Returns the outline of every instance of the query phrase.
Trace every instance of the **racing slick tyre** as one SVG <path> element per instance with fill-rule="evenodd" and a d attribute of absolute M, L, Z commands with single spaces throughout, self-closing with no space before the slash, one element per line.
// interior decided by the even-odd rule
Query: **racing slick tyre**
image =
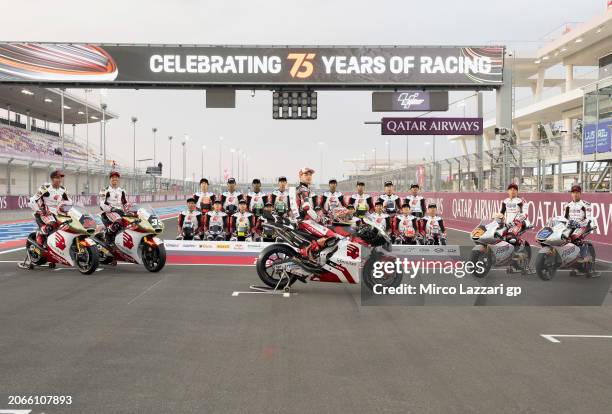
<path fill-rule="evenodd" d="M 535 269 L 538 276 L 543 280 L 548 281 L 554 278 L 556 274 L 559 267 L 558 259 L 558 255 L 555 250 L 554 254 L 549 254 L 541 252 L 537 255 L 535 263 Z"/>
<path fill-rule="evenodd" d="M 490 249 L 488 249 L 484 252 L 479 250 L 472 250 L 470 257 L 469 262 L 473 263 L 474 267 L 473 276 L 479 278 L 483 278 L 487 276 L 491 269 L 493 265 L 493 258 Z M 477 262 L 481 262 L 484 266 L 476 266 Z"/>
<path fill-rule="evenodd" d="M 99 261 L 98 249 L 96 245 L 83 247 L 81 252 L 79 253 L 75 251 L 75 258 L 74 260 L 77 268 L 81 274 L 88 275 L 94 273 L 98 267 Z"/>
<path fill-rule="evenodd" d="M 395 264 L 396 258 L 391 256 L 386 256 L 379 252 L 374 252 L 368 259 L 364 265 L 362 272 L 362 281 L 368 289 L 372 291 L 375 285 L 381 285 L 384 287 L 398 287 L 402 282 L 402 274 L 397 272 L 394 264 L 394 269 L 392 273 L 387 273 L 382 277 L 378 278 L 374 277 L 374 263 L 378 261 L 382 261 L 384 262 L 389 261 Z"/>
<path fill-rule="evenodd" d="M 153 247 L 146 245 L 143 246 L 142 254 L 142 258 L 143 264 L 148 271 L 153 273 L 158 272 L 163 269 L 166 263 L 166 250 L 164 245 L 160 244 L 159 246 Z"/>
<path fill-rule="evenodd" d="M 278 274 L 274 267 L 275 265 L 292 258 L 298 256 L 298 253 L 290 247 L 284 244 L 272 244 L 261 251 L 256 263 L 256 269 L 259 277 L 264 284 L 270 288 L 283 289 L 291 285 L 297 280 L 297 276 L 290 274 L 288 279 Z"/>

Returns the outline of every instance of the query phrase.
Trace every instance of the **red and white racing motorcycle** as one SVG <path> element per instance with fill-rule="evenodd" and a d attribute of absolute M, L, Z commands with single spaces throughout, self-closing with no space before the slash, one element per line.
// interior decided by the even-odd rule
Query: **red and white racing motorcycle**
<path fill-rule="evenodd" d="M 143 264 L 149 272 L 159 272 L 166 264 L 166 252 L 163 240 L 158 237 L 163 231 L 164 225 L 149 205 L 131 205 L 121 219 L 121 230 L 116 233 L 113 243 L 106 243 L 104 232 L 96 234 L 95 239 L 99 249 L 100 263 L 116 265 L 118 261 L 139 264 Z"/>
<path fill-rule="evenodd" d="M 262 226 L 273 230 L 282 243 L 271 244 L 260 253 L 256 263 L 258 277 L 271 289 L 286 289 L 298 280 L 303 282 L 310 281 L 356 284 L 363 283 L 371 290 L 376 283 L 386 286 L 400 286 L 403 275 L 397 273 L 387 274 L 381 278 L 373 278 L 372 273 L 375 261 L 394 261 L 395 257 L 387 256 L 380 249 L 391 252 L 391 240 L 387 234 L 370 219 L 364 218 L 360 226 L 355 231 L 349 226 L 344 226 L 348 235 L 343 237 L 332 246 L 324 246 L 316 262 L 302 255 L 300 251 L 318 237 L 298 229 L 296 223 L 288 219 L 270 220 Z"/>
<path fill-rule="evenodd" d="M 99 262 L 98 250 L 95 242 L 91 237 L 96 229 L 96 223 L 92 216 L 81 206 L 69 202 L 58 205 L 55 217 L 58 223 L 56 230 L 49 234 L 45 246 L 36 242 L 36 232 L 31 233 L 26 240 L 26 259 L 18 266 L 25 269 L 32 269 L 36 266 L 41 266 L 45 264 L 52 268 L 57 264 L 75 267 L 83 274 L 91 274 L 97 269 Z"/>

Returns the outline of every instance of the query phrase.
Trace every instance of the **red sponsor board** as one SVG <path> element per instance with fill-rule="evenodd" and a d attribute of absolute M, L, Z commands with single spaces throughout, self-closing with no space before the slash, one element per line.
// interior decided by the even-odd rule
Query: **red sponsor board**
<path fill-rule="evenodd" d="M 470 231 L 483 219 L 491 218 L 494 213 L 500 211 L 502 200 L 507 196 L 503 193 L 469 192 L 428 192 L 423 194 L 428 202 L 433 202 L 437 204 L 439 213 L 443 218 L 448 227 L 460 230 Z M 526 201 L 528 217 L 534 228 L 529 234 L 532 240 L 536 231 L 542 228 L 550 217 L 563 215 L 565 206 L 570 200 L 570 193 L 524 193 L 519 195 Z M 584 193 L 582 198 L 592 204 L 592 213 L 599 228 L 590 236 L 590 240 L 612 245 L 612 193 Z"/>

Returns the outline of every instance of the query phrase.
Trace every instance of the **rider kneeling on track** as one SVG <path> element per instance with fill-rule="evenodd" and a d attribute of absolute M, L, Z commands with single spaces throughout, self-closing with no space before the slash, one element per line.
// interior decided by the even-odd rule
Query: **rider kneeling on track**
<path fill-rule="evenodd" d="M 582 242 L 588 233 L 596 228 L 592 214 L 592 208 L 590 203 L 581 199 L 582 192 L 580 185 L 573 185 L 570 190 L 571 196 L 571 201 L 565 207 L 564 217 L 569 221 L 568 226 L 568 230 L 565 236 L 569 240 L 580 247 L 580 256 L 577 261 L 580 263 L 585 263 L 588 252 L 588 246 Z"/>
<path fill-rule="evenodd" d="M 247 201 L 241 200 L 239 203 L 239 211 L 231 216 L 229 229 L 231 236 L 230 241 L 252 241 L 254 238 L 255 220 L 255 215 L 247 210 Z"/>
<path fill-rule="evenodd" d="M 62 171 L 56 170 L 50 174 L 51 183 L 46 183 L 42 185 L 36 194 L 31 197 L 29 204 L 31 209 L 35 211 L 34 216 L 39 229 L 36 236 L 36 242 L 41 246 L 46 247 L 46 242 L 48 235 L 58 227 L 58 223 L 56 217 L 58 205 L 63 202 L 70 201 L 65 188 L 61 185 L 64 175 Z"/>
<path fill-rule="evenodd" d="M 99 206 L 102 211 L 101 218 L 105 228 L 105 236 L 106 242 L 110 244 L 114 243 L 115 235 L 121 230 L 122 224 L 122 219 L 129 205 L 127 198 L 126 192 L 119 186 L 120 182 L 120 174 L 116 171 L 112 171 L 109 175 L 109 186 L 101 190 L 99 196 Z"/>
<path fill-rule="evenodd" d="M 518 194 L 518 185 L 515 183 L 510 183 L 507 188 L 508 197 L 502 201 L 502 206 L 500 212 L 493 218 L 500 218 L 508 229 L 506 241 L 514 246 L 514 250 L 518 250 L 523 244 L 522 240 L 519 236 L 526 231 L 529 226 L 525 209 L 526 202 Z"/>
<path fill-rule="evenodd" d="M 404 202 L 401 208 L 401 212 L 394 217 L 392 228 L 393 228 L 393 239 L 395 244 L 417 244 L 417 236 L 421 231 L 420 226 L 422 221 L 411 213 L 409 202 Z"/>
<path fill-rule="evenodd" d="M 272 222 L 276 222 L 282 220 L 290 220 L 283 215 L 285 214 L 279 214 L 275 208 L 272 202 L 266 202 L 264 206 L 263 212 L 261 216 L 257 218 L 255 227 L 254 232 L 258 241 L 271 242 L 278 241 L 276 235 L 272 230 L 268 230 L 263 227 L 264 223 Z"/>
<path fill-rule="evenodd" d="M 437 215 L 437 205 L 434 203 L 430 203 L 427 208 L 427 212 L 422 221 L 422 228 L 421 232 L 426 244 L 435 245 L 446 245 L 446 232 L 443 220 L 440 216 Z"/>
<path fill-rule="evenodd" d="M 204 217 L 205 239 L 210 241 L 214 240 L 218 241 L 222 241 L 226 240 L 229 233 L 229 226 L 226 212 L 222 212 L 222 204 L 220 200 L 215 200 L 213 204 L 213 210 L 206 213 Z"/>
<path fill-rule="evenodd" d="M 365 216 L 373 221 L 380 228 L 384 230 L 387 234 L 391 234 L 391 219 L 389 215 L 384 210 L 384 203 L 382 199 L 380 199 L 375 202 L 374 212 L 368 214 Z"/>
<path fill-rule="evenodd" d="M 197 209 L 196 198 L 191 197 L 186 200 L 187 206 L 186 210 L 178 214 L 178 235 L 177 240 L 202 240 L 202 233 L 204 225 L 203 214 Z"/>

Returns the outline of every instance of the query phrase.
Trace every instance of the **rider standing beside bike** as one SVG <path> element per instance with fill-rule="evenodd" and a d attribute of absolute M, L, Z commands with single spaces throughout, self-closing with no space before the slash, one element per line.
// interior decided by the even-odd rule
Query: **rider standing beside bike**
<path fill-rule="evenodd" d="M 503 220 L 508 229 L 507 241 L 515 247 L 515 249 L 519 248 L 522 240 L 517 236 L 527 228 L 527 224 L 526 202 L 518 194 L 518 185 L 515 183 L 510 183 L 507 188 L 508 197 L 502 201 L 501 209 L 497 216 Z"/>
<path fill-rule="evenodd" d="M 57 208 L 59 204 L 65 201 L 70 201 L 65 188 L 61 184 L 64 176 L 63 172 L 59 170 L 55 170 L 50 175 L 51 182 L 43 184 L 35 195 L 30 198 L 29 206 L 35 211 L 34 216 L 39 229 L 36 236 L 36 242 L 43 247 L 46 243 L 47 237 L 51 232 L 57 228 L 58 224 L 55 216 L 57 213 Z"/>
<path fill-rule="evenodd" d="M 583 236 L 596 227 L 596 225 L 592 216 L 592 207 L 590 203 L 581 199 L 581 187 L 578 185 L 573 185 L 570 190 L 571 196 L 571 200 L 565 207 L 564 217 L 569 221 L 568 226 L 571 230 L 567 237 L 577 244 L 580 243 Z M 583 263 L 588 252 L 588 246 L 585 244 L 580 244 L 580 257 L 577 261 Z"/>
<path fill-rule="evenodd" d="M 200 238 L 203 228 L 203 219 L 202 212 L 196 208 L 196 198 L 191 197 L 186 200 L 187 205 L 187 209 L 180 213 L 178 217 L 178 233 L 179 235 L 177 239 L 181 240 L 186 239 L 193 239 Z"/>
<path fill-rule="evenodd" d="M 206 214 L 208 211 L 212 210 L 212 206 L 215 200 L 216 195 L 212 192 L 208 191 L 209 186 L 209 182 L 206 178 L 202 178 L 199 183 L 200 191 L 196 192 L 193 196 L 196 203 L 196 207 L 200 210 L 202 214 Z"/>
<path fill-rule="evenodd" d="M 410 209 L 413 215 L 420 218 L 424 216 L 426 209 L 426 205 L 424 197 L 418 194 L 420 188 L 418 184 L 412 184 L 410 188 L 410 194 L 406 197 L 405 202 L 410 205 Z"/>
<path fill-rule="evenodd" d="M 102 211 L 101 218 L 106 230 L 105 235 L 107 243 L 113 243 L 116 235 L 121 228 L 121 220 L 125 213 L 125 209 L 129 204 L 127 198 L 126 192 L 119 186 L 120 182 L 120 174 L 116 171 L 112 171 L 109 175 L 109 186 L 101 190 L 98 197 L 99 205 Z"/>

